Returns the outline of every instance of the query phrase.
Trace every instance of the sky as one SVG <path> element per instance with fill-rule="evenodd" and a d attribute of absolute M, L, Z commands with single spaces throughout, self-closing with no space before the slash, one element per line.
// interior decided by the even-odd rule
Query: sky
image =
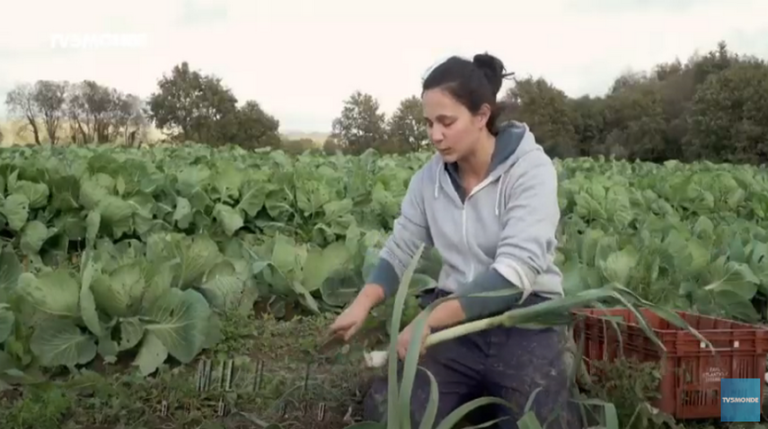
<path fill-rule="evenodd" d="M 602 95 L 617 75 L 630 70 L 647 70 L 659 62 L 686 59 L 696 51 L 703 53 L 714 48 L 719 40 L 725 40 L 733 51 L 768 58 L 768 0 L 471 0 L 389 0 L 385 1 L 339 0 L 121 0 L 17 0 L 4 5 L 0 25 L 0 99 L 16 84 L 44 79 L 77 81 L 89 79 L 145 98 L 156 89 L 158 79 L 184 60 L 203 73 L 218 75 L 242 103 L 253 98 L 281 122 L 281 131 L 328 132 L 346 97 L 358 89 L 377 97 L 384 112 L 390 114 L 402 99 L 419 93 L 421 80 L 429 68 L 451 55 L 469 56 L 485 51 L 497 56 L 518 76 L 544 77 L 571 96 Z M 74 45 L 90 35 L 106 35 L 116 38 L 99 46 Z"/>

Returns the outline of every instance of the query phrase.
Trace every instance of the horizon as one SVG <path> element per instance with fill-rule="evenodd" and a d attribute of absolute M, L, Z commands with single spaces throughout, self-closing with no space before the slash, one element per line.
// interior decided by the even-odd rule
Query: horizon
<path fill-rule="evenodd" d="M 330 133 L 332 120 L 341 112 L 343 101 L 357 89 L 378 98 L 383 112 L 390 115 L 402 98 L 419 94 L 421 79 L 430 67 L 451 55 L 468 56 L 487 51 L 500 58 L 517 77 L 542 77 L 572 97 L 605 95 L 614 79 L 626 71 L 646 72 L 659 62 L 686 61 L 692 54 L 709 52 L 723 39 L 734 52 L 768 59 L 768 20 L 768 1 L 744 0 L 727 4 L 724 0 L 682 0 L 674 4 L 653 0 L 643 3 L 638 0 L 610 3 L 605 0 L 555 0 L 515 6 L 508 2 L 490 1 L 473 9 L 446 6 L 445 1 L 425 0 L 417 5 L 401 1 L 365 5 L 347 0 L 318 3 L 296 0 L 268 4 L 262 0 L 172 0 L 162 3 L 138 0 L 126 8 L 123 3 L 76 0 L 59 5 L 35 0 L 13 4 L 7 16 L 35 16 L 34 27 L 43 30 L 29 31 L 30 21 L 17 20 L 4 23 L 4 34 L 0 36 L 0 98 L 0 117 L 7 119 L 4 96 L 15 84 L 43 79 L 77 81 L 88 79 L 146 99 L 156 88 L 157 79 L 185 60 L 195 69 L 218 76 L 242 103 L 252 98 L 280 121 L 280 133 Z M 119 34 L 126 37 L 104 41 L 102 46 L 76 47 L 83 35 Z M 462 36 L 447 37 L 453 31 Z M 506 81 L 502 92 L 512 84 Z"/>

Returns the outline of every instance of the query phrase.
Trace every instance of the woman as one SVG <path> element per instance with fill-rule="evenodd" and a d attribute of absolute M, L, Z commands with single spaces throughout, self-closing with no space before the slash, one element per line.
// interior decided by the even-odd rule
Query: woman
<path fill-rule="evenodd" d="M 429 316 L 426 331 L 417 334 L 409 324 L 398 337 L 398 354 L 404 360 L 411 335 L 423 336 L 463 322 L 499 314 L 519 305 L 531 305 L 562 294 L 562 275 L 554 263 L 556 232 L 560 215 L 557 196 L 557 174 L 552 162 L 524 124 L 512 122 L 496 129 L 501 107 L 495 100 L 505 74 L 502 61 L 490 55 L 480 53 L 471 62 L 454 56 L 432 70 L 423 83 L 423 111 L 431 140 L 438 152 L 411 180 L 392 233 L 380 255 L 378 267 L 351 305 L 334 322 L 330 331 L 348 340 L 359 330 L 372 308 L 395 293 L 401 277 L 421 244 L 437 248 L 444 262 L 438 281 L 439 288 L 424 300 L 423 305 L 454 292 L 461 297 L 438 305 Z M 430 371 L 439 385 L 438 422 L 463 403 L 481 396 L 497 396 L 512 404 L 515 410 L 499 407 L 484 415 L 484 421 L 509 416 L 497 424 L 502 428 L 515 428 L 530 395 L 539 387 L 532 407 L 542 424 L 551 419 L 548 428 L 565 428 L 569 386 L 565 360 L 565 336 L 557 329 L 536 330 L 499 327 L 431 346 L 422 357 L 422 367 Z M 429 382 L 424 372 L 418 371 L 412 398 L 412 425 L 418 427 L 429 397 Z M 473 293 L 510 289 L 514 287 L 522 289 L 527 298 L 520 304 L 520 295 L 469 297 Z"/>

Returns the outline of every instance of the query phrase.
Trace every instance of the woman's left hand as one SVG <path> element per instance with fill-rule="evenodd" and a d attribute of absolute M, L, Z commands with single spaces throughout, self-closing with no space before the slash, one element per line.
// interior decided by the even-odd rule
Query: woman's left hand
<path fill-rule="evenodd" d="M 413 335 L 415 335 L 414 330 L 414 324 L 413 322 L 406 327 L 406 328 L 402 330 L 398 337 L 397 349 L 399 358 L 404 361 L 408 350 L 409 344 Z M 427 337 L 431 334 L 431 330 L 426 324 L 423 331 L 420 334 L 421 338 L 420 345 L 420 355 L 423 355 L 425 351 L 424 344 Z"/>

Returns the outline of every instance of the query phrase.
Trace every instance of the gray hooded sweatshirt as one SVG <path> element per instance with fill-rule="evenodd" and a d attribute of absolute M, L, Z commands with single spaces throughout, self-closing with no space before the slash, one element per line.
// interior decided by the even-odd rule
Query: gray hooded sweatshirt
<path fill-rule="evenodd" d="M 437 283 L 439 288 L 457 294 L 467 319 L 471 320 L 501 313 L 513 307 L 520 299 L 519 295 L 472 297 L 466 295 L 507 289 L 515 287 L 546 297 L 563 296 L 562 275 L 555 264 L 556 234 L 560 216 L 558 201 L 558 177 L 552 161 L 545 153 L 525 124 L 513 122 L 502 127 L 497 137 L 488 176 L 468 195 L 464 195 L 456 164 L 445 164 L 438 153 L 412 177 L 392 232 L 380 254 L 380 262 L 367 282 L 382 286 L 388 298 L 397 291 L 401 277 L 421 244 L 435 248 L 441 255 L 443 266 Z"/>

